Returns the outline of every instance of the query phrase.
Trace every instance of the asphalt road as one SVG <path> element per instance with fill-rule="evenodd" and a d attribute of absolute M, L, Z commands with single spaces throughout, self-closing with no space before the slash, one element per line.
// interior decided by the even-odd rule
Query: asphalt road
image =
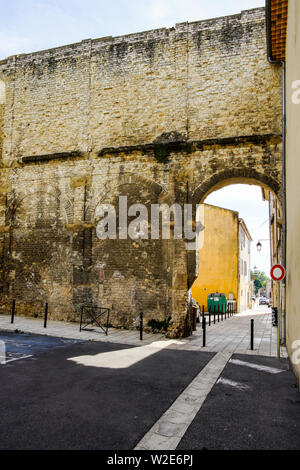
<path fill-rule="evenodd" d="M 31 351 L 32 357 L 17 360 L 0 366 L 0 449 L 132 449 L 144 435 L 213 356 L 212 353 L 163 349 L 127 367 L 115 368 L 84 365 L 69 359 L 88 355 L 95 356 L 100 353 L 112 353 L 118 351 L 125 357 L 130 346 L 92 342 L 76 342 L 72 344 L 58 338 L 40 337 L 33 335 L 11 335 L 8 339 L 8 349 L 14 349 L 14 354 L 18 351 L 24 353 Z M 7 339 L 7 334 L 3 334 L 0 339 Z"/>
<path fill-rule="evenodd" d="M 63 348 L 72 344 L 81 343 L 83 340 L 77 340 L 40 335 L 35 335 L 23 333 L 0 332 L 0 362 L 5 360 L 6 364 L 29 357 L 58 348 Z M 5 342 L 5 352 L 1 346 Z"/>
<path fill-rule="evenodd" d="M 0 341 L 5 341 L 7 364 L 0 364 L 0 449 L 82 449 L 131 450 L 215 354 L 206 352 L 177 350 L 171 347 L 165 349 L 149 351 L 149 346 L 138 348 L 132 346 L 74 340 L 36 335 L 8 333 L 0 333 Z M 300 396 L 293 373 L 288 369 L 288 360 L 248 355 L 233 355 L 176 450 L 218 449 L 250 450 L 261 449 L 300 449 Z"/>
<path fill-rule="evenodd" d="M 288 370 L 288 360 L 267 357 L 243 355 L 233 355 L 233 359 L 257 365 L 261 365 L 282 370 L 282 372 L 273 374 L 265 370 L 253 369 L 239 363 L 229 362 L 221 375 L 221 379 L 213 388 L 179 445 L 177 449 L 186 450 L 206 449 L 213 450 L 300 450 L 300 395 L 296 385 L 296 380 L 292 372 Z"/>

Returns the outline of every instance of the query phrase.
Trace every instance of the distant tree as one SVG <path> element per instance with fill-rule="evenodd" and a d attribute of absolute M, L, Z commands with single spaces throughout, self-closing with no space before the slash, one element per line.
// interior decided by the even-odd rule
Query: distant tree
<path fill-rule="evenodd" d="M 257 295 L 258 290 L 263 287 L 261 282 L 257 277 L 254 281 L 255 292 Z"/>
<path fill-rule="evenodd" d="M 258 291 L 258 290 L 262 288 L 264 288 L 265 289 L 267 281 L 271 279 L 262 271 L 258 271 L 252 272 L 252 276 L 255 276 L 254 282 L 255 290 L 256 295 Z"/>

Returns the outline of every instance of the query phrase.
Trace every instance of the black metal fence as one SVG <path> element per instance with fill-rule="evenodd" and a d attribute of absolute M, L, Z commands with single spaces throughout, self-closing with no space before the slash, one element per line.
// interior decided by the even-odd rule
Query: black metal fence
<path fill-rule="evenodd" d="M 94 331 L 94 326 L 99 327 L 107 336 L 108 332 L 109 320 L 110 309 L 101 307 L 91 306 L 85 305 L 87 306 L 81 306 L 80 327 L 80 331 L 85 330 L 90 331 Z"/>
<path fill-rule="evenodd" d="M 82 305 L 80 311 L 80 331 L 85 330 L 94 330 L 94 326 L 100 328 L 106 335 L 108 334 L 109 320 L 110 309 L 91 305 Z M 34 315 L 34 318 L 40 318 L 43 320 L 43 324 L 44 328 L 47 328 L 48 320 L 51 313 L 49 307 L 49 303 L 40 301 L 32 302 L 27 302 L 19 301 L 23 304 L 25 303 L 28 304 L 33 305 L 35 312 L 39 312 Z M 10 318 L 11 325 L 15 323 L 15 319 L 18 314 L 18 302 L 14 298 L 11 305 Z M 65 305 L 61 306 L 65 308 Z M 54 305 L 57 307 L 57 304 Z"/>
<path fill-rule="evenodd" d="M 200 314 L 197 320 L 197 316 L 198 308 L 193 306 L 192 309 L 192 321 L 191 319 L 192 327 L 192 331 L 196 331 L 197 326 L 197 322 L 203 324 L 205 317 L 209 326 L 210 326 L 224 320 L 229 318 L 238 312 L 236 310 L 236 305 L 232 303 L 228 303 L 225 305 L 216 305 L 213 307 L 209 306 L 208 311 L 206 311 L 204 305 L 200 310 Z"/>
<path fill-rule="evenodd" d="M 206 337 L 207 339 L 206 330 L 207 326 L 211 326 L 213 324 L 219 323 L 231 317 L 236 313 L 236 304 L 231 302 L 221 305 L 209 306 L 206 312 L 204 305 L 200 309 L 194 306 L 189 309 L 185 320 L 185 328 L 184 337 L 191 336 L 197 328 L 197 322 L 201 324 L 203 332 L 203 347 L 207 346 L 206 345 Z"/>
<path fill-rule="evenodd" d="M 203 332 L 203 347 L 206 346 L 207 333 L 206 332 L 207 326 L 221 322 L 233 316 L 236 312 L 235 304 L 227 303 L 227 305 L 216 305 L 213 307 L 209 307 L 208 312 L 205 311 L 204 305 L 197 316 L 199 309 L 193 306 L 189 308 L 186 316 L 184 328 L 184 336 L 186 337 L 191 335 L 197 328 L 197 322 L 201 324 Z M 80 331 L 84 330 L 89 331 L 95 331 L 94 325 L 108 335 L 110 309 L 91 305 L 82 305 L 80 313 Z M 17 313 L 17 307 L 16 300 L 13 298 L 11 309 L 11 324 L 13 324 Z M 47 328 L 47 324 L 49 311 L 49 307 L 48 302 L 44 302 L 44 309 L 43 318 L 44 324 L 44 328 Z M 250 348 L 254 350 L 254 320 L 251 320 L 250 339 Z M 140 312 L 139 317 L 139 324 L 140 340 L 143 340 L 143 312 Z M 273 308 L 273 312 L 272 320 L 273 326 L 276 326 L 277 314 Z"/>

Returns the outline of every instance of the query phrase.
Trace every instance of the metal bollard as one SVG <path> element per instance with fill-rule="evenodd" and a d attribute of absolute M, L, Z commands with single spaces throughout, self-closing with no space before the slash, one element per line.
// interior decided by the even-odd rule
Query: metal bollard
<path fill-rule="evenodd" d="M 81 306 L 81 310 L 80 321 L 80 331 L 79 329 L 80 333 L 82 331 L 82 327 L 83 313 L 83 306 Z"/>
<path fill-rule="evenodd" d="M 143 340 L 143 312 L 140 312 L 140 340 Z"/>
<path fill-rule="evenodd" d="M 220 321 L 220 306 L 218 305 L 217 309 L 218 319 L 218 324 Z"/>
<path fill-rule="evenodd" d="M 214 304 L 214 326 L 216 322 L 216 307 Z"/>
<path fill-rule="evenodd" d="M 48 304 L 46 301 L 45 305 L 45 309 L 44 324 L 44 328 L 48 327 L 47 326 L 48 309 Z"/>
<path fill-rule="evenodd" d="M 254 350 L 254 319 L 251 319 L 251 332 L 250 347 L 251 350 Z"/>
<path fill-rule="evenodd" d="M 211 310 L 209 307 L 209 326 L 211 326 Z"/>
<path fill-rule="evenodd" d="M 195 331 L 196 331 L 197 327 L 197 307 L 192 306 L 192 330 Z"/>
<path fill-rule="evenodd" d="M 225 303 L 225 321 L 226 319 L 227 305 Z"/>
<path fill-rule="evenodd" d="M 206 345 L 206 318 L 204 318 L 203 329 L 203 347 L 207 346 Z"/>
<path fill-rule="evenodd" d="M 202 307 L 202 327 L 203 329 L 204 319 L 205 319 L 204 314 L 204 304 Z"/>
<path fill-rule="evenodd" d="M 13 300 L 11 314 L 11 324 L 13 324 L 14 323 L 15 309 L 16 300 L 14 298 Z"/>

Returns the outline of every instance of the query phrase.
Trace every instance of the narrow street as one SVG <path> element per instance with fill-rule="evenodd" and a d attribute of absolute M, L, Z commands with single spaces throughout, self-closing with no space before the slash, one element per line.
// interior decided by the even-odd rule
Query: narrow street
<path fill-rule="evenodd" d="M 197 324 L 197 330 L 187 342 L 189 348 L 193 348 L 198 349 L 200 346 L 203 351 L 225 352 L 260 355 L 277 357 L 277 328 L 272 326 L 271 317 L 271 309 L 264 305 L 259 306 L 257 300 L 254 308 L 235 315 L 225 320 L 221 321 L 221 316 L 219 322 L 213 323 L 213 314 L 211 317 L 211 327 L 207 316 L 206 348 L 202 348 L 202 340 L 203 334 L 201 325 Z M 250 350 L 250 320 L 254 318 L 254 351 Z M 281 346 L 280 353 L 281 357 L 287 357 L 287 353 L 285 348 Z"/>
<path fill-rule="evenodd" d="M 176 465 L 190 467 L 203 465 L 202 450 L 300 450 L 300 317 L 298 295 L 300 287 L 300 187 L 300 0 L 128 1 L 15 0 L 3 3 L 0 54 L 0 451 L 72 450 L 97 451 L 101 468 L 118 465 L 145 470 L 154 465 Z"/>
<path fill-rule="evenodd" d="M 107 337 L 102 333 L 85 331 L 79 333 L 78 325 L 50 321 L 46 331 L 40 319 L 16 318 L 14 326 L 10 324 L 10 317 L 1 315 L 0 322 L 2 347 L 1 384 L 0 396 L 1 400 L 0 449 L 141 449 L 156 450 L 192 449 L 296 449 L 300 441 L 300 396 L 283 347 L 281 360 L 276 357 L 276 328 L 271 326 L 270 308 L 256 306 L 254 310 L 231 317 L 207 328 L 207 346 L 202 348 L 202 329 L 200 324 L 192 337 L 181 340 L 167 340 L 161 335 L 145 335 L 145 341 L 139 341 L 138 331 L 112 330 Z M 250 318 L 255 319 L 255 334 L 254 351 L 250 350 Z M 3 361 L 5 351 L 7 362 Z"/>

